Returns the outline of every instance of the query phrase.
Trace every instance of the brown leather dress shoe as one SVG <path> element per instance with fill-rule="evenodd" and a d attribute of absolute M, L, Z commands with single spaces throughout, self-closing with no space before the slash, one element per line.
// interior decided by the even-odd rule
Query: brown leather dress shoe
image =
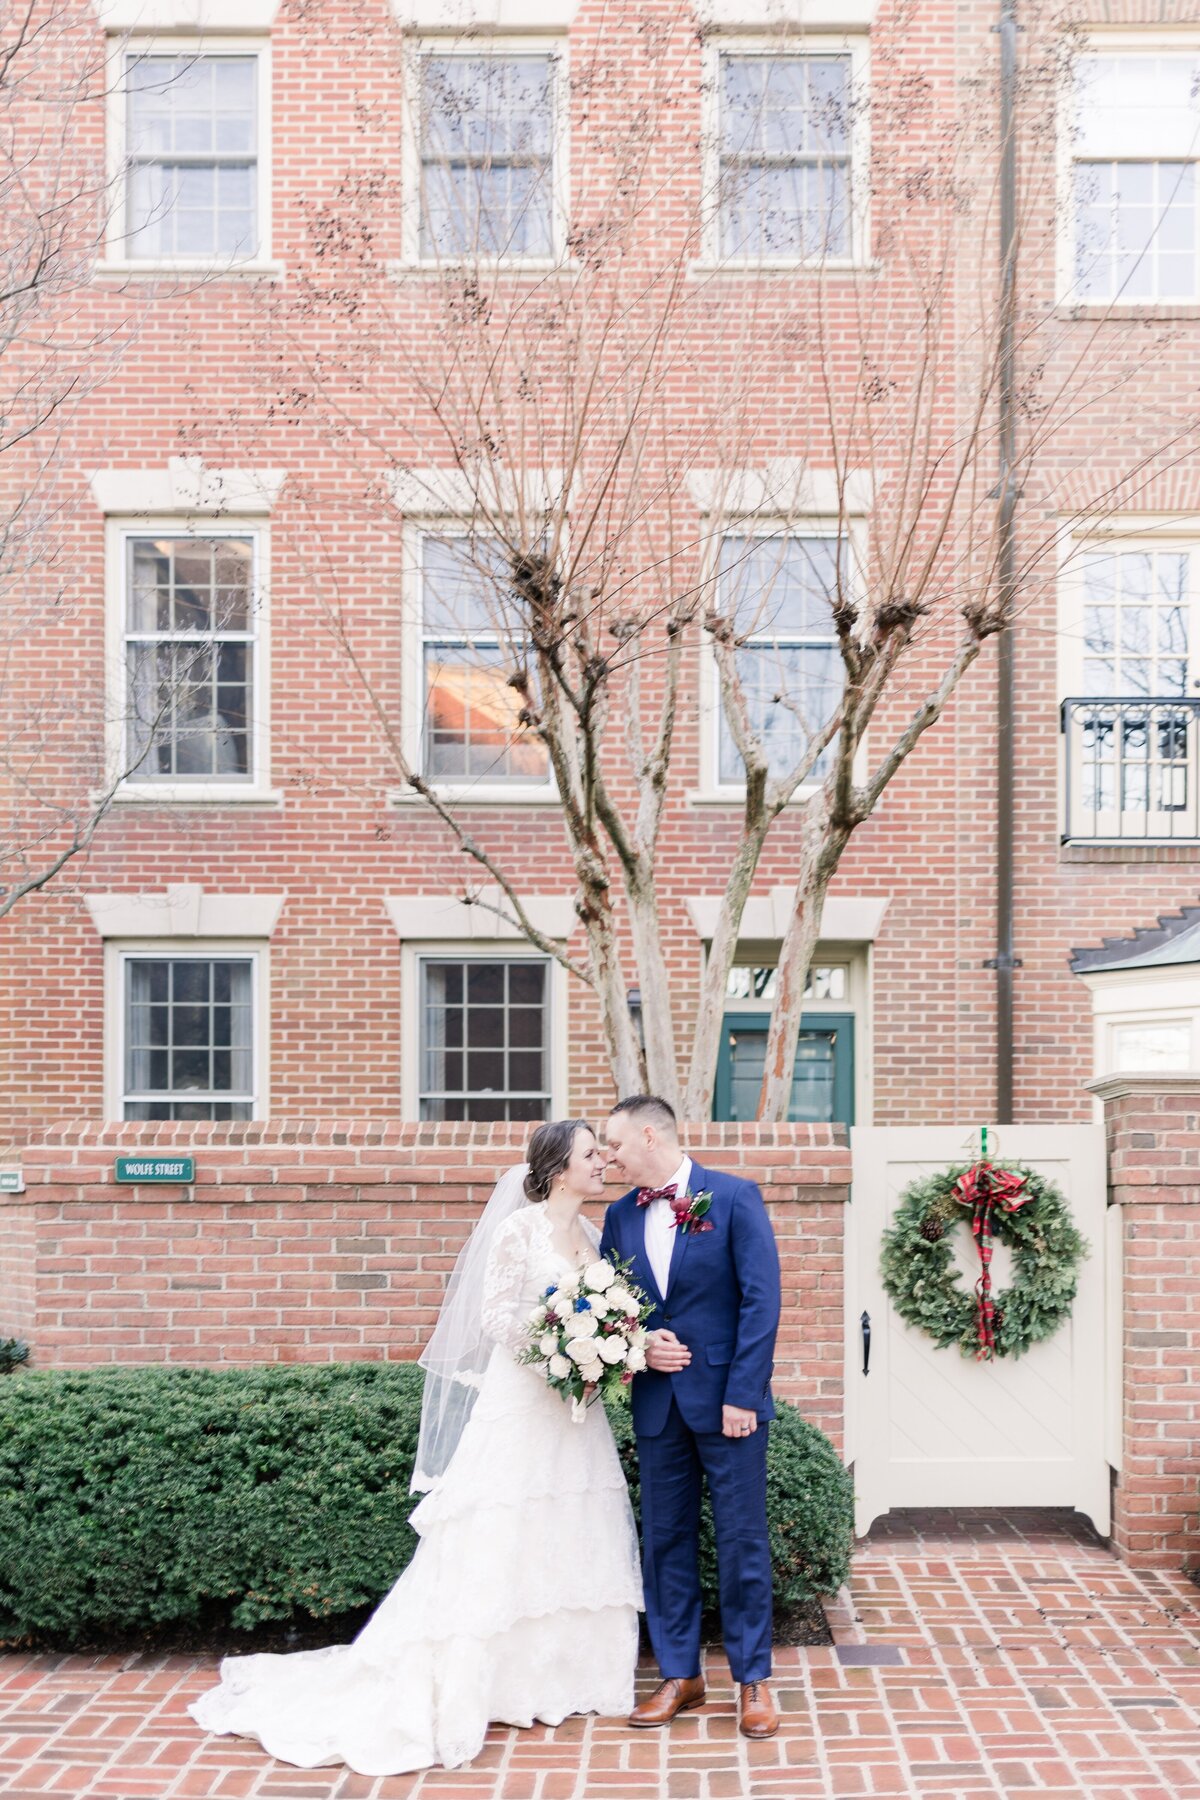
<path fill-rule="evenodd" d="M 706 1692 L 703 1677 L 682 1679 L 666 1679 L 649 1697 L 634 1708 L 628 1722 L 632 1727 L 649 1728 L 665 1726 L 679 1713 L 697 1708 L 705 1702 Z"/>
<path fill-rule="evenodd" d="M 739 1728 L 743 1736 L 753 1739 L 764 1739 L 773 1736 L 779 1729 L 779 1715 L 769 1687 L 762 1681 L 741 1685 L 739 1693 Z"/>

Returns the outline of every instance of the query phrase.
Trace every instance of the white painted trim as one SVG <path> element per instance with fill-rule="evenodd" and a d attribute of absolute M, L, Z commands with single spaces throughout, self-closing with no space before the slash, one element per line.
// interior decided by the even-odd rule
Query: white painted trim
<path fill-rule="evenodd" d="M 467 957 L 485 961 L 476 941 L 450 938 L 443 940 L 401 942 L 401 1117 L 406 1121 L 419 1121 L 420 1077 L 420 998 L 419 963 L 422 958 Z M 549 990 L 549 1034 L 550 1116 L 561 1118 L 569 1113 L 568 1008 L 567 971 L 524 940 L 497 945 L 496 960 L 510 961 L 522 956 L 547 963 Z"/>
<path fill-rule="evenodd" d="M 403 518 L 449 530 L 464 531 L 483 509 L 487 514 L 511 516 L 527 512 L 545 516 L 569 507 L 571 495 L 565 490 L 563 471 L 553 468 L 523 472 L 519 477 L 510 469 L 485 459 L 480 466 L 477 479 L 461 469 L 417 466 L 386 471 L 382 479 L 393 506 Z"/>
<path fill-rule="evenodd" d="M 166 468 L 133 469 L 123 468 L 93 470 L 88 480 L 96 505 L 106 516 L 148 518 L 154 514 L 178 517 L 235 515 L 258 518 L 271 514 L 287 473 L 281 469 L 212 468 L 198 456 L 169 457 Z"/>
<path fill-rule="evenodd" d="M 249 536 L 254 540 L 254 577 L 250 749 L 250 773 L 246 780 L 182 781 L 124 780 L 114 796 L 121 803 L 170 804 L 179 801 L 191 804 L 245 802 L 280 804 L 281 795 L 271 787 L 271 672 L 270 549 L 269 528 L 262 517 L 240 518 L 222 513 L 212 522 L 202 516 L 111 516 L 106 523 L 106 627 L 107 759 L 113 777 L 127 766 L 127 671 L 125 645 L 127 543 L 130 538 L 164 533 L 180 537 Z"/>
<path fill-rule="evenodd" d="M 275 928 L 287 895 L 277 894 L 207 892 L 197 883 L 168 884 L 162 891 L 127 894 L 91 892 L 83 896 L 95 929 L 103 939 L 184 940 L 249 938 L 268 941 Z"/>
<path fill-rule="evenodd" d="M 507 269 L 532 273 L 561 267 L 567 257 L 570 204 L 570 93 L 568 40 L 563 26 L 542 25 L 530 36 L 530 27 L 517 30 L 496 24 L 482 34 L 468 30 L 463 36 L 412 37 L 405 45 L 403 60 L 403 101 L 401 123 L 401 259 L 391 272 L 469 267 L 485 270 Z M 457 258 L 422 255 L 420 239 L 421 210 L 420 97 L 419 62 L 423 54 L 474 56 L 547 55 L 551 63 L 552 148 L 551 189 L 552 254 L 548 257 L 499 256 L 469 253 Z M 507 0 L 489 0 L 502 8 Z M 452 33 L 452 26 L 444 25 L 439 28 Z"/>
<path fill-rule="evenodd" d="M 792 8 L 803 10 L 806 0 L 787 0 L 788 10 L 782 16 L 751 23 L 748 33 L 723 34 L 736 24 L 732 17 L 728 26 L 715 20 L 704 42 L 701 93 L 701 260 L 694 272 L 799 268 L 816 270 L 865 268 L 870 266 L 871 225 L 870 206 L 870 45 L 865 24 L 849 20 L 843 29 L 811 30 L 807 22 L 789 17 Z M 841 257 L 732 257 L 722 253 L 720 242 L 720 63 L 722 55 L 763 56 L 848 54 L 851 63 L 850 188 L 850 255 Z M 715 0 L 733 14 L 743 9 L 743 0 Z M 762 0 L 750 0 L 756 12 Z"/>
<path fill-rule="evenodd" d="M 820 943 L 827 947 L 834 942 L 852 945 L 873 941 L 880 933 L 891 896 L 854 898 L 827 898 L 821 915 Z M 794 888 L 779 886 L 771 889 L 767 895 L 753 896 L 746 903 L 739 931 L 739 942 L 780 942 L 785 935 L 791 914 Z M 694 931 L 703 941 L 712 941 L 723 902 L 722 895 L 702 895 L 687 896 L 686 906 Z"/>
<path fill-rule="evenodd" d="M 245 35 L 201 35 L 199 27 L 185 33 L 178 25 L 169 27 L 166 34 L 109 35 L 107 52 L 106 163 L 114 203 L 106 219 L 104 256 L 96 271 L 163 273 L 198 271 L 215 275 L 249 273 L 275 274 L 279 267 L 272 258 L 273 142 L 271 45 L 261 26 L 252 37 L 249 25 L 235 20 L 233 30 Z M 128 250 L 126 144 L 126 56 L 185 54 L 253 56 L 256 60 L 256 203 L 257 243 L 245 257 L 137 258 Z M 252 0 L 240 9 L 242 19 L 256 18 L 265 6 L 277 4 L 277 0 Z M 183 4 L 213 5 L 227 13 L 235 0 L 182 0 Z M 151 0 L 156 7 L 171 8 L 175 0 Z M 205 31 L 215 30 L 217 22 L 206 18 Z"/>
<path fill-rule="evenodd" d="M 1139 1075 L 1126 1073 L 1096 1077 L 1084 1083 L 1084 1087 L 1102 1102 L 1130 1096 L 1153 1095 L 1161 1093 L 1190 1093 L 1200 1095 L 1200 1072 L 1182 1072 Z"/>
<path fill-rule="evenodd" d="M 459 943 L 523 943 L 527 941 L 518 926 L 489 909 L 506 904 L 498 885 L 480 889 L 481 904 L 470 905 L 444 894 L 385 897 L 384 904 L 396 935 L 405 942 L 436 940 Z M 522 903 L 533 925 L 549 939 L 565 942 L 578 922 L 570 895 L 521 895 Z"/>
<path fill-rule="evenodd" d="M 175 940 L 157 935 L 144 935 L 139 939 L 106 941 L 104 948 L 104 1048 L 103 1108 L 105 1120 L 120 1121 L 123 1113 L 124 1077 L 125 963 L 132 958 L 177 955 L 192 957 L 248 958 L 252 965 L 252 1067 L 253 1089 L 252 1119 L 269 1117 L 270 1022 L 269 948 L 264 941 L 243 935 L 219 939 L 184 938 Z M 187 1131 L 187 1122 L 179 1121 L 181 1132 Z"/>

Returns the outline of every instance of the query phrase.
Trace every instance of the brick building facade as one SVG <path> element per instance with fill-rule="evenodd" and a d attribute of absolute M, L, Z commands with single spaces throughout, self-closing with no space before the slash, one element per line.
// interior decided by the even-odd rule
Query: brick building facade
<path fill-rule="evenodd" d="M 188 19 L 139 0 L 108 0 L 77 29 L 113 57 L 113 95 L 87 112 L 81 129 L 128 163 L 105 252 L 72 306 L 88 330 L 138 329 L 112 376 L 72 413 L 55 476 L 69 624 L 19 641 L 10 693 L 21 705 L 66 694 L 79 731 L 46 770 L 63 797 L 94 783 L 92 734 L 129 732 L 130 696 L 161 695 L 163 658 L 203 639 L 204 670 L 121 790 L 91 849 L 4 923 L 0 1035 L 8 1144 L 54 1119 L 338 1117 L 400 1121 L 487 1112 L 601 1112 L 613 1092 L 592 999 L 481 907 L 462 904 L 464 858 L 446 827 L 398 783 L 378 721 L 335 642 L 340 619 L 393 728 L 450 771 L 455 815 L 509 869 L 542 929 L 577 952 L 570 857 L 543 770 L 511 750 L 479 780 L 471 740 L 494 703 L 427 628 L 448 507 L 371 508 L 363 441 L 410 409 L 445 314 L 444 235 L 472 152 L 454 150 L 414 213 L 407 187 L 438 119 L 525 108 L 525 137 L 486 140 L 508 204 L 531 167 L 554 191 L 522 216 L 514 281 L 554 261 L 595 150 L 643 79 L 647 34 L 667 43 L 678 82 L 662 131 L 693 202 L 709 155 L 786 169 L 795 231 L 779 254 L 695 264 L 690 356 L 699 389 L 720 388 L 722 347 L 738 315 L 824 308 L 830 342 L 849 341 L 866 292 L 899 334 L 912 307 L 887 209 L 947 125 L 995 106 L 991 8 L 805 1 L 789 24 L 752 5 L 694 18 L 670 5 L 619 12 L 555 0 L 506 1 L 482 22 L 378 6 L 199 5 Z M 1053 319 L 1052 358 L 1095 365 L 1085 425 L 1063 424 L 1031 472 L 1017 521 L 1028 563 L 1015 630 L 1015 1118 L 1031 1122 L 1089 1118 L 1085 1080 L 1116 1068 L 1196 1066 L 1195 1029 L 1096 1041 L 1089 997 L 1067 957 L 1195 902 L 1200 832 L 1191 642 L 1200 564 L 1196 462 L 1155 452 L 1146 419 L 1179 442 L 1196 362 L 1200 285 L 1187 75 L 1200 52 L 1200 11 L 1122 1 L 1090 42 L 1083 128 L 1047 127 L 1045 73 L 1068 19 L 1040 14 L 1024 35 L 1020 163 L 1031 223 L 1022 297 L 1035 310 L 1054 281 L 1053 162 L 1078 163 L 1068 236 L 1141 230 L 1120 171 L 1137 166 L 1165 225 L 1141 259 L 1105 236 Z M 796 1111 L 816 1121 L 899 1123 L 986 1118 L 995 1096 L 996 669 L 990 644 L 848 848 L 830 892 L 806 1015 Z M 687 670 L 661 859 L 664 926 L 680 1020 L 688 1017 L 741 805 L 724 779 L 703 634 L 695 632 Z M 280 398 L 285 337 L 299 366 L 333 362 L 348 384 L 356 314 L 346 277 L 347 193 L 392 284 L 398 349 L 379 374 L 380 407 L 349 449 L 307 393 Z M 801 825 L 799 805 L 774 827 L 756 877 L 730 993 L 715 1116 L 746 1117 Z M 833 463 L 830 431 L 764 352 L 757 444 L 803 460 L 817 492 Z M 817 201 L 870 172 L 870 202 L 821 269 L 801 241 Z M 937 670 L 946 621 L 934 620 L 879 718 L 882 742 Z M 946 332 L 963 345 L 990 266 L 964 254 L 947 289 Z M 748 83 L 778 136 L 730 147 Z M 816 499 L 783 530 L 810 548 L 830 536 Z M 838 518 L 871 565 L 869 497 Z M 476 1073 L 447 1049 L 480 1009 Z M 404 455 L 445 468 L 446 447 L 412 429 Z M 424 639 L 404 598 L 417 565 L 425 582 Z M 696 398 L 681 383 L 669 402 L 684 434 Z M 415 98 L 434 69 L 454 103 Z M 1061 702 L 1081 695 L 1109 706 L 1073 712 L 1064 736 Z"/>

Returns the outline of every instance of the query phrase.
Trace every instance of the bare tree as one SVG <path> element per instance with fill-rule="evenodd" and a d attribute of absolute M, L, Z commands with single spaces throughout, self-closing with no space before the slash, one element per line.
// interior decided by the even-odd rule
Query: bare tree
<path fill-rule="evenodd" d="M 1002 170 L 992 49 L 985 43 L 966 98 L 939 90 L 905 59 L 905 14 L 874 41 L 871 101 L 831 61 L 807 101 L 827 186 L 822 204 L 780 201 L 762 147 L 766 89 L 701 93 L 695 33 L 683 17 L 640 24 L 629 12 L 571 67 L 572 199 L 556 230 L 550 148 L 538 135 L 536 95 L 488 85 L 485 66 L 430 57 L 411 97 L 422 189 L 416 210 L 386 172 L 353 173 L 312 215 L 312 254 L 259 351 L 281 411 L 298 394 L 378 517 L 399 531 L 414 519 L 454 520 L 473 598 L 475 740 L 429 716 L 415 733 L 380 685 L 360 618 L 314 561 L 314 586 L 325 624 L 406 789 L 424 802 L 479 871 L 465 897 L 497 909 L 597 995 L 615 1081 L 622 1094 L 648 1083 L 694 1119 L 709 1113 L 728 981 L 745 909 L 771 829 L 794 821 L 795 889 L 781 949 L 759 1116 L 787 1116 L 805 984 L 827 890 L 849 841 L 955 693 L 988 639 L 1015 624 L 1023 597 L 1055 565 L 1065 528 L 1049 513 L 1089 418 L 1121 439 L 1123 494 L 1196 443 L 1195 395 L 1147 432 L 1136 383 L 1164 328 L 1107 317 L 1082 328 L 1064 316 L 1054 281 L 1053 101 L 1069 70 L 1045 17 L 1030 44 L 1016 104 L 1023 149 L 1003 281 L 998 244 Z M 741 796 L 695 1016 L 680 1017 L 664 947 L 663 822 L 695 775 L 696 741 L 704 734 Z M 463 790 L 513 766 L 546 773 L 555 785 L 574 870 L 585 957 L 540 931 L 521 898 L 528 879 L 463 812 Z M 1004 495 L 1037 490 L 1039 522 L 1023 524 L 1016 580 L 1001 578 Z M 509 182 L 503 206 L 470 168 L 459 131 L 465 108 L 488 120 L 480 166 Z M 409 206 L 409 242 L 397 271 L 377 220 Z M 720 101 L 741 124 L 724 157 L 700 123 Z M 314 322 L 340 319 L 338 349 L 315 348 Z M 544 267 L 505 267 L 502 250 L 544 254 Z M 627 1003 L 631 972 L 641 992 L 642 1045 Z M 869 106 L 875 157 L 858 158 Z M 1002 393 L 1019 428 L 1006 449 Z M 514 167 L 534 172 L 514 203 Z M 781 56 L 804 42 L 781 32 Z"/>

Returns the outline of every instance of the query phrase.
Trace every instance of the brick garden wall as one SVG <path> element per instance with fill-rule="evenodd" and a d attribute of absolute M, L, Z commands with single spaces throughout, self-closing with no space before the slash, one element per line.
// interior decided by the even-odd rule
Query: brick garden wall
<path fill-rule="evenodd" d="M 30 1340 L 35 1366 L 413 1359 L 430 1332 L 451 1265 L 501 1171 L 521 1157 L 525 1127 L 275 1122 L 258 1125 L 82 1125 L 47 1129 L 24 1153 L 26 1194 L 0 1196 L 0 1337 L 19 1332 Z M 843 1206 L 848 1197 L 850 1154 L 840 1128 L 715 1126 L 690 1134 L 689 1146 L 701 1162 L 747 1170 L 764 1188 L 779 1242 L 784 1274 L 784 1312 L 776 1363 L 777 1388 L 841 1444 L 843 1420 Z M 195 1154 L 197 1180 L 193 1187 L 118 1186 L 113 1182 L 116 1155 L 155 1146 Z"/>
<path fill-rule="evenodd" d="M 1123 1466 L 1115 1488 L 1113 1544 L 1134 1565 L 1200 1569 L 1200 1406 L 1197 1387 L 1200 1349 L 1200 1081 L 1195 1076 L 1115 1077 L 1093 1085 L 1104 1096 L 1110 1159 L 1110 1202 L 1121 1209 L 1124 1276 L 1122 1436 Z"/>

